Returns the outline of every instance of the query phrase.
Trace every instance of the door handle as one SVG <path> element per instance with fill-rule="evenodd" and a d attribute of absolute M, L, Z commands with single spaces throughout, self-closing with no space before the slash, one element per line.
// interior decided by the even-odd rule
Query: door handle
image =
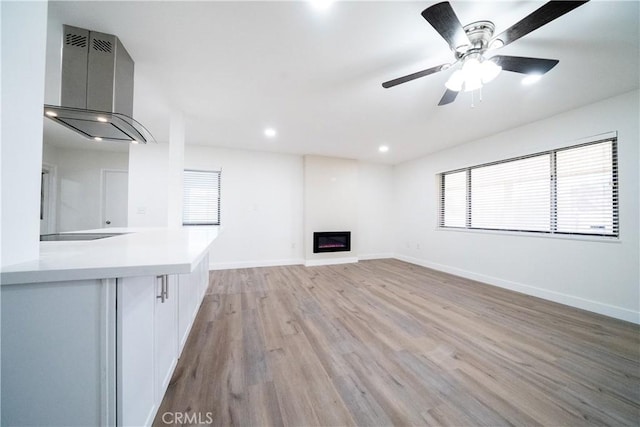
<path fill-rule="evenodd" d="M 160 295 L 155 296 L 157 299 L 161 299 L 161 303 L 163 303 L 169 298 L 168 289 L 168 275 L 161 275 L 156 278 L 161 280 L 161 284 Z"/>
<path fill-rule="evenodd" d="M 169 300 L 168 285 L 168 275 L 164 275 L 164 295 L 165 299 Z"/>
<path fill-rule="evenodd" d="M 160 279 L 160 285 L 161 283 L 160 291 L 160 295 L 157 295 L 156 297 L 157 299 L 161 299 L 161 303 L 164 303 L 166 298 L 165 289 L 165 275 L 161 275 L 163 276 L 157 276 L 157 279 Z"/>
<path fill-rule="evenodd" d="M 111 224 L 111 222 L 112 221 L 108 220 L 106 222 L 107 225 Z"/>

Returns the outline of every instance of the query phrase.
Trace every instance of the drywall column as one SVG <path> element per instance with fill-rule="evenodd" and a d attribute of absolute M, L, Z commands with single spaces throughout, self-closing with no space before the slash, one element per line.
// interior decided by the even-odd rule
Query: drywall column
<path fill-rule="evenodd" d="M 149 143 L 147 144 L 131 144 L 129 152 L 128 215 L 128 227 L 166 227 L 168 223 L 168 193 L 169 145 L 165 143 Z"/>
<path fill-rule="evenodd" d="M 170 126 L 169 147 L 168 205 L 168 227 L 180 227 L 182 224 L 183 183 L 185 132 L 184 115 L 180 112 L 173 112 L 171 116 Z"/>
<path fill-rule="evenodd" d="M 47 2 L 4 2 L 0 4 L 1 23 L 2 85 L 1 177 L 0 239 L 2 249 L 0 253 L 1 265 L 5 266 L 38 258 L 39 245 L 40 179 L 42 152 L 43 116 L 47 22 Z"/>
<path fill-rule="evenodd" d="M 357 261 L 357 251 L 355 234 L 357 230 L 358 210 L 358 164 L 355 160 L 315 156 L 304 156 L 304 227 L 305 265 L 309 266 L 316 265 L 344 263 Z M 351 251 L 345 252 L 313 253 L 313 232 L 351 231 Z"/>
<path fill-rule="evenodd" d="M 169 143 L 131 144 L 129 154 L 128 220 L 128 227 L 179 227 L 182 223 L 182 204 L 184 157 L 185 129 L 183 115 L 177 111 L 171 114 Z"/>

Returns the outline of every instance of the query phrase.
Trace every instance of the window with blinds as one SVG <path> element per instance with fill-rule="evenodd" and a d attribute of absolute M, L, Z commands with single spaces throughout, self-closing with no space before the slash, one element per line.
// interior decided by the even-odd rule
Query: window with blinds
<path fill-rule="evenodd" d="M 618 237 L 618 208 L 616 138 L 611 138 L 542 153 L 472 167 L 440 174 L 440 195 L 439 226 L 475 229 L 536 232 L 543 233 L 609 236 Z"/>
<path fill-rule="evenodd" d="M 183 225 L 220 225 L 220 171 L 184 170 L 183 203 Z"/>

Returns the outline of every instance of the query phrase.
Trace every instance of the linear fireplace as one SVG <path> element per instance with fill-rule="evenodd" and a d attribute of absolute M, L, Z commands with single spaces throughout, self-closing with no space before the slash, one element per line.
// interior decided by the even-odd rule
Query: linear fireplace
<path fill-rule="evenodd" d="M 316 253 L 332 252 L 351 251 L 351 237 L 349 231 L 344 231 L 342 232 L 314 232 L 313 247 L 313 252 Z"/>

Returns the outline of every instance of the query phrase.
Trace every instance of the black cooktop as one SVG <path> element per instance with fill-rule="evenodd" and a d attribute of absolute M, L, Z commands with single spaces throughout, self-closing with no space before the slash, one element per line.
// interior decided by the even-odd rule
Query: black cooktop
<path fill-rule="evenodd" d="M 61 233 L 57 234 L 52 234 L 40 235 L 40 241 L 73 241 L 90 240 L 94 240 L 106 238 L 120 235 L 126 233 Z"/>

